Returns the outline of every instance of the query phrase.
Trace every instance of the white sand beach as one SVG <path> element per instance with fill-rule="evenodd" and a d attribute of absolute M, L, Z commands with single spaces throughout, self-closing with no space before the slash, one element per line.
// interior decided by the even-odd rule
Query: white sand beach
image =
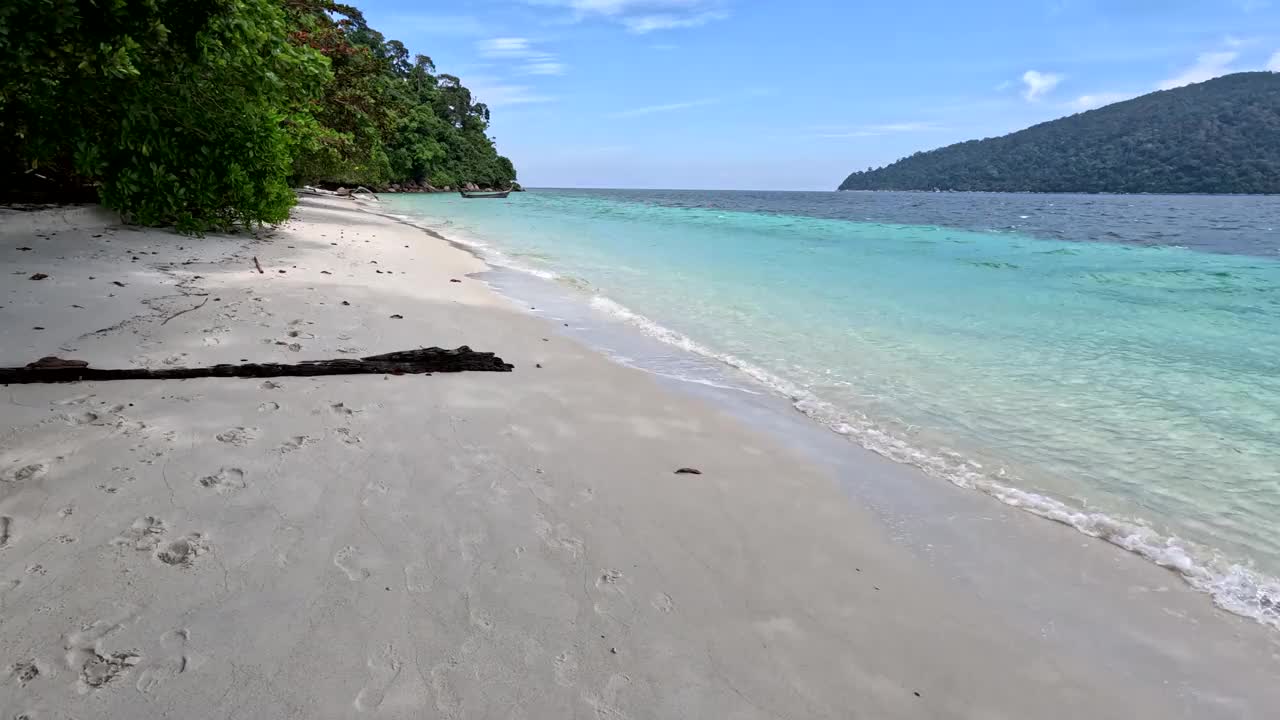
<path fill-rule="evenodd" d="M 713 403 L 611 360 L 489 289 L 481 260 L 417 229 L 362 210 L 354 201 L 304 197 L 290 222 L 259 240 L 246 235 L 195 238 L 125 226 L 97 207 L 0 212 L 0 366 L 20 366 L 50 354 L 115 369 L 349 358 L 420 347 L 468 345 L 514 363 L 514 372 L 10 385 L 0 398 L 0 718 L 877 718 L 1275 718 L 1280 703 L 1277 632 L 1221 611 L 1171 573 L 1104 543 L 920 475 L 920 484 L 936 494 L 930 521 L 1001 539 L 999 550 L 957 566 L 857 496 L 844 483 L 875 485 L 907 472 L 852 446 L 829 465 Z"/>

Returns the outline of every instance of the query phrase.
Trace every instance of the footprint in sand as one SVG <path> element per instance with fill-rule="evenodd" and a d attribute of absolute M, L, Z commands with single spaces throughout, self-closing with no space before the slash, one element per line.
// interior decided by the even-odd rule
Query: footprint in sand
<path fill-rule="evenodd" d="M 69 669 L 79 674 L 77 685 L 79 692 L 84 693 L 102 688 L 140 662 L 142 655 L 132 650 L 113 652 L 104 649 L 104 641 L 122 627 L 118 624 L 97 621 L 68 636 L 64 646 L 67 651 L 65 658 Z"/>
<path fill-rule="evenodd" d="M 166 523 L 161 519 L 151 516 L 146 516 L 137 519 L 119 536 L 111 541 L 112 545 L 119 547 L 129 547 L 139 551 L 153 551 L 161 543 L 163 534 L 167 531 Z"/>
<path fill-rule="evenodd" d="M 13 528 L 13 518 L 3 515 L 0 519 L 0 550 L 8 548 L 15 539 Z"/>
<path fill-rule="evenodd" d="M 577 683 L 579 664 L 575 654 L 571 651 L 565 651 L 556 656 L 553 662 L 555 682 L 564 687 L 573 687 Z"/>
<path fill-rule="evenodd" d="M 276 450 L 283 454 L 291 453 L 315 442 L 315 438 L 304 435 L 295 436 L 280 445 Z"/>
<path fill-rule="evenodd" d="M 341 427 L 335 428 L 334 432 L 339 435 L 340 439 L 347 445 L 356 445 L 362 443 L 362 438 L 358 435 L 354 434 L 349 428 Z"/>
<path fill-rule="evenodd" d="M 0 480 L 11 483 L 21 483 L 41 479 L 47 472 L 47 465 L 44 463 L 31 463 L 7 472 L 0 476 Z"/>
<path fill-rule="evenodd" d="M 141 672 L 135 688 L 140 692 L 146 694 L 153 692 L 162 684 L 202 664 L 202 659 L 188 652 L 190 633 L 186 628 L 167 632 L 161 636 L 160 643 L 164 649 L 174 654 L 149 666 Z"/>
<path fill-rule="evenodd" d="M 462 701 L 449 679 L 449 673 L 456 670 L 459 664 L 456 658 L 449 658 L 446 662 L 438 664 L 431 669 L 432 688 L 435 699 L 435 704 L 438 711 L 443 717 L 450 720 L 458 717 L 462 707 Z"/>
<path fill-rule="evenodd" d="M 624 589 L 624 585 L 630 582 L 621 571 L 614 569 L 604 569 L 596 579 L 595 586 L 601 597 L 593 605 L 594 610 L 598 615 L 613 617 L 620 611 L 628 613 L 634 612 L 634 608 Z"/>
<path fill-rule="evenodd" d="M 371 481 L 363 487 L 361 504 L 366 507 L 379 498 L 384 497 L 389 493 L 389 486 L 385 483 L 381 481 Z"/>
<path fill-rule="evenodd" d="M 60 416 L 65 423 L 69 426 L 79 426 L 101 424 L 102 416 L 95 412 L 87 410 L 79 413 L 65 413 Z"/>
<path fill-rule="evenodd" d="M 569 556 L 575 563 L 584 551 L 585 547 L 583 540 L 572 534 L 568 526 L 563 523 L 552 526 L 542 513 L 535 513 L 534 518 L 534 530 L 547 546 Z"/>
<path fill-rule="evenodd" d="M 628 716 L 619 707 L 619 695 L 631 682 L 631 677 L 625 674 L 616 673 L 611 675 L 605 686 L 598 695 L 588 692 L 583 694 L 583 699 L 594 709 L 596 716 L 602 720 L 614 718 L 624 719 Z"/>
<path fill-rule="evenodd" d="M 490 615 L 482 609 L 472 608 L 469 612 L 470 624 L 480 632 L 487 634 L 491 633 L 494 628 L 494 623 Z"/>
<path fill-rule="evenodd" d="M 247 445 L 257 438 L 258 428 L 238 426 L 240 427 L 234 427 L 217 434 L 215 437 L 220 442 L 242 447 Z"/>
<path fill-rule="evenodd" d="M 395 681 L 401 671 L 402 663 L 396 654 L 393 645 L 389 644 L 379 652 L 368 657 L 367 663 L 369 679 L 364 688 L 360 690 L 354 701 L 355 708 L 359 711 L 366 711 L 378 708 L 383 701 L 386 692 Z"/>
<path fill-rule="evenodd" d="M 206 537 L 202 533 L 194 532 L 166 544 L 156 553 L 156 558 L 167 565 L 179 567 L 191 567 L 194 563 L 196 558 L 209 550 L 209 545 Z"/>
<path fill-rule="evenodd" d="M 221 494 L 231 493 L 247 487 L 244 470 L 233 467 L 223 467 L 217 473 L 199 478 L 197 482 L 203 487 L 212 489 Z"/>
<path fill-rule="evenodd" d="M 674 609 L 674 600 L 666 593 L 660 592 L 655 594 L 651 601 L 651 605 L 660 612 L 665 613 L 671 613 Z"/>
<path fill-rule="evenodd" d="M 356 582 L 362 581 L 370 577 L 371 573 L 365 565 L 365 560 L 355 546 L 347 545 L 334 554 L 333 563 L 344 572 L 351 581 Z"/>
<path fill-rule="evenodd" d="M 15 663 L 8 668 L 9 674 L 19 686 L 24 687 L 42 675 L 51 675 L 50 669 L 42 662 L 33 658 L 21 661 Z"/>
<path fill-rule="evenodd" d="M 342 402 L 330 404 L 330 410 L 335 414 L 342 416 L 350 416 L 360 412 L 347 406 Z"/>
<path fill-rule="evenodd" d="M 281 406 L 277 402 L 269 401 L 261 403 L 258 407 L 258 412 L 266 413 L 267 412 L 274 412 L 279 410 Z"/>

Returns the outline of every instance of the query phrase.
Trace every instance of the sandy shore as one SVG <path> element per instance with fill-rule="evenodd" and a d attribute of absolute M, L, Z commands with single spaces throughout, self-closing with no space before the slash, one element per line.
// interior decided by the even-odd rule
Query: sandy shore
<path fill-rule="evenodd" d="M 34 718 L 570 718 L 1265 718 L 1280 707 L 1280 648 L 1272 631 L 1218 611 L 1167 571 L 1043 521 L 1023 517 L 1001 524 L 1002 559 L 1025 543 L 1054 547 L 1054 557 L 1021 557 L 1028 564 L 1059 563 L 1070 572 L 1037 574 L 1036 587 L 1016 587 L 1022 571 L 976 559 L 957 573 L 840 485 L 888 477 L 856 454 L 827 465 L 709 402 L 612 362 L 560 332 L 560 327 L 499 297 L 472 275 L 486 269 L 478 259 L 414 228 L 352 208 L 351 201 L 307 199 L 272 237 L 186 237 L 122 227 L 96 208 L 0 214 L 0 366 L 22 365 L 46 354 L 78 358 L 106 368 L 351 357 L 433 345 L 494 351 L 517 367 L 509 374 L 138 381 L 6 387 L 0 413 L 0 717 Z"/>

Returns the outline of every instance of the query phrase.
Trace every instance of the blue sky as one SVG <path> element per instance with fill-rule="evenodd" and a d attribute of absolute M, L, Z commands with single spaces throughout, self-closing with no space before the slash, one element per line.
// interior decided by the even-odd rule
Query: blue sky
<path fill-rule="evenodd" d="M 355 0 L 373 27 L 434 59 L 439 69 L 459 76 L 494 111 L 491 132 L 528 186 L 783 189 L 833 189 L 851 170 L 883 165 L 910 153 L 972 138 L 993 136 L 1109 102 L 1237 71 L 1280 68 L 1280 0 L 908 0 L 866 2 L 802 0 L 468 0 L 447 3 L 403 0 Z"/>

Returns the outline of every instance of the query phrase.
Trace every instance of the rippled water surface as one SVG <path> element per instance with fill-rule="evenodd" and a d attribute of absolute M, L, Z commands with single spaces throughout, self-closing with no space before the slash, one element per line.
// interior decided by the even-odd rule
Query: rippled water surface
<path fill-rule="evenodd" d="M 735 366 L 821 423 L 880 453 L 1107 539 L 1179 571 L 1229 609 L 1276 623 L 1280 542 L 1280 197 L 1076 196 L 939 193 L 817 193 L 540 190 L 498 201 L 464 200 L 455 196 L 391 196 L 388 209 L 478 248 L 495 262 L 557 279 L 580 290 L 583 302 L 676 345 Z"/>

